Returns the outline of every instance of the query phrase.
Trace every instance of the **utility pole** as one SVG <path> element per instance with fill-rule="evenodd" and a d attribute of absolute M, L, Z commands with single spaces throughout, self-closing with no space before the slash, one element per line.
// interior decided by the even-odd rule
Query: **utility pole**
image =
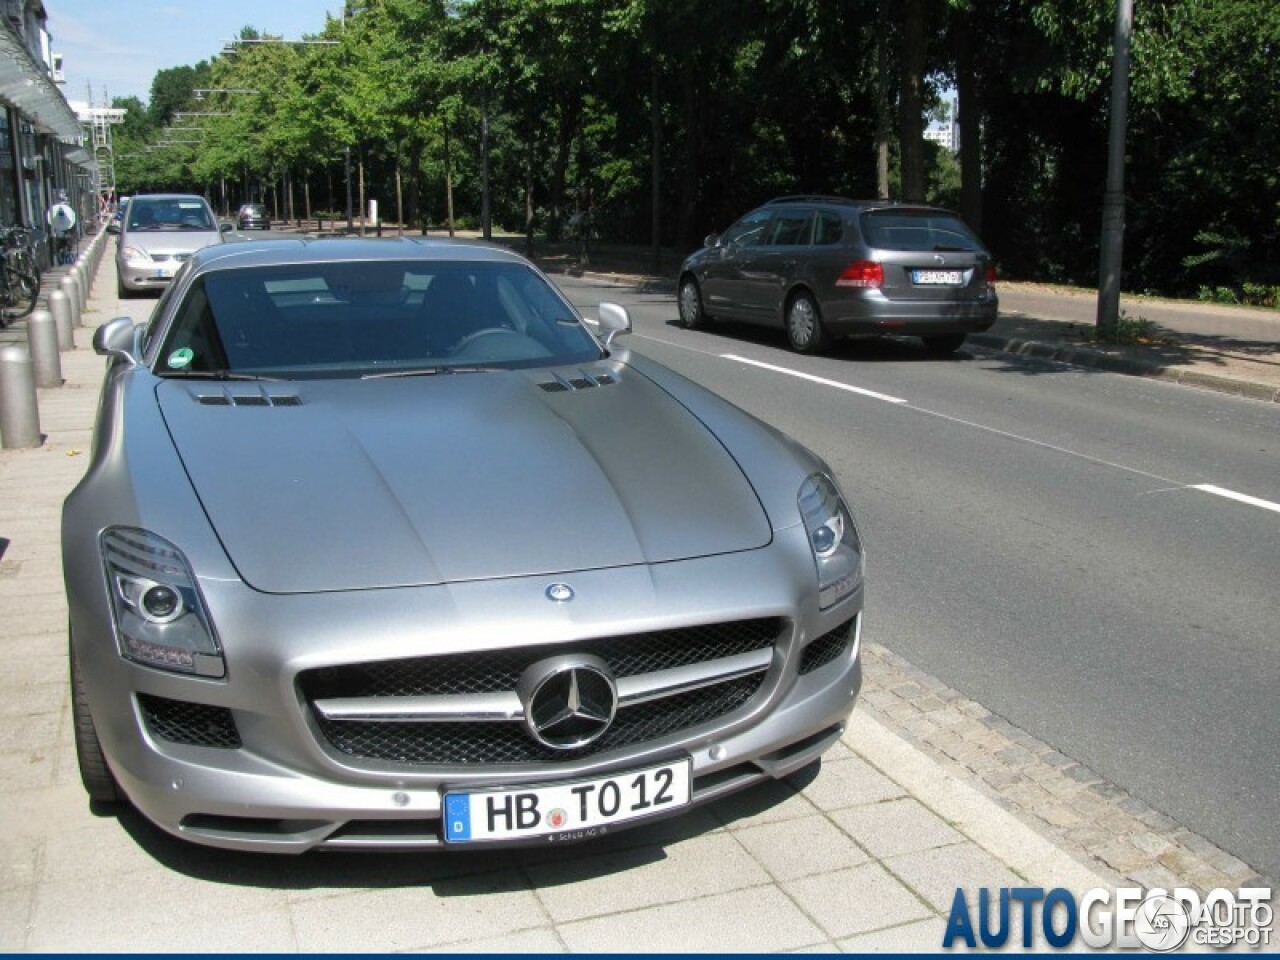
<path fill-rule="evenodd" d="M 1128 86 L 1133 9 L 1131 0 L 1117 0 L 1113 53 L 1113 69 L 1106 187 L 1103 200 L 1099 287 L 1096 324 L 1099 334 L 1113 337 L 1118 327 L 1125 211 L 1124 184 Z"/>

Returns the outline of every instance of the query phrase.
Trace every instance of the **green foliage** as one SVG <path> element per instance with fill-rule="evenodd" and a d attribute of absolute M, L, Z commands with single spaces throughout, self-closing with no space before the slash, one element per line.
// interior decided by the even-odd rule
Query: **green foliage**
<path fill-rule="evenodd" d="M 134 101 L 117 135 L 117 178 L 124 190 L 190 188 L 235 201 L 269 197 L 287 177 L 311 193 L 314 206 L 345 211 L 345 155 L 386 214 L 394 209 L 397 171 L 411 221 L 443 223 L 450 186 L 458 219 L 480 217 L 482 121 L 487 120 L 492 207 L 499 226 L 558 234 L 562 220 L 589 196 L 607 238 L 639 242 L 649 239 L 656 196 L 663 242 L 688 247 L 769 196 L 788 191 L 875 195 L 878 75 L 883 53 L 893 115 L 904 78 L 902 3 L 886 0 L 361 0 L 316 28 L 328 45 L 240 42 L 234 54 L 156 73 L 149 108 Z M 1280 4 L 1241 0 L 1147 0 L 1135 5 L 1125 245 L 1127 287 L 1271 301 L 1280 278 Z M 1107 136 L 1114 4 L 1108 0 L 926 0 L 926 111 L 937 112 L 940 91 L 964 81 L 982 187 L 980 232 L 1010 275 L 1075 283 L 1095 282 Z M 925 144 L 927 197 L 958 208 L 963 184 L 957 157 Z M 146 149 L 195 123 L 176 114 L 225 113 L 200 119 L 202 144 Z M 890 143 L 890 194 L 900 195 L 902 142 Z M 256 91 L 193 97 L 195 88 Z M 247 25 L 240 40 L 271 40 Z"/>

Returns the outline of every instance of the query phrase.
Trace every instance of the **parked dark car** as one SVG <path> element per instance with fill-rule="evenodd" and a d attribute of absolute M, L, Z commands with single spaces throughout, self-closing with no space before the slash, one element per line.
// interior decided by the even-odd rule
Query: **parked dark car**
<path fill-rule="evenodd" d="M 945 353 L 959 348 L 967 333 L 991 328 L 998 309 L 993 259 L 977 237 L 954 212 L 931 206 L 816 196 L 790 196 L 776 199 L 748 213 L 722 234 L 707 236 L 704 247 L 685 259 L 678 277 L 679 313 L 684 326 L 695 329 L 711 319 L 736 320 L 784 328 L 793 349 L 806 354 L 819 351 L 834 338 L 849 336 L 919 335 L 931 351 Z"/>
<path fill-rule="evenodd" d="M 237 216 L 237 225 L 239 230 L 249 230 L 254 229 L 269 230 L 271 226 L 270 217 L 264 204 L 245 204 L 240 207 Z"/>

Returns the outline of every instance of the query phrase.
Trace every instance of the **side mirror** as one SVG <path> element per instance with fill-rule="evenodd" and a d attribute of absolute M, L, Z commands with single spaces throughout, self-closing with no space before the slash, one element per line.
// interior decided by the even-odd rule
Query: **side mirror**
<path fill-rule="evenodd" d="M 719 234 L 713 233 L 707 235 L 704 239 L 704 246 L 710 248 L 720 246 L 720 238 Z"/>
<path fill-rule="evenodd" d="M 140 357 L 135 353 L 136 331 L 135 323 L 132 318 L 125 316 L 115 318 L 100 326 L 93 335 L 93 348 L 98 355 L 122 359 L 134 366 L 141 364 Z"/>
<path fill-rule="evenodd" d="M 220 232 L 224 233 L 233 232 L 236 228 L 236 224 L 228 221 L 222 221 L 219 225 Z"/>
<path fill-rule="evenodd" d="M 617 304 L 608 302 L 601 302 L 598 309 L 599 325 L 602 341 L 607 348 L 616 336 L 632 332 L 632 324 L 628 311 L 623 307 Z"/>

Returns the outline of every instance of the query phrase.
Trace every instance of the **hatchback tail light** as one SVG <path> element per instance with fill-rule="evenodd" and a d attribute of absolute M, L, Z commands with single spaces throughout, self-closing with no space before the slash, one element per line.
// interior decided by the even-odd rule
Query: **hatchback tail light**
<path fill-rule="evenodd" d="M 880 288 L 884 281 L 884 272 L 883 265 L 877 261 L 861 260 L 849 265 L 836 282 L 836 286 L 841 287 L 868 288 Z"/>
<path fill-rule="evenodd" d="M 986 283 L 990 286 L 994 286 L 997 282 L 998 278 L 996 268 L 994 264 L 988 264 L 985 275 Z"/>

